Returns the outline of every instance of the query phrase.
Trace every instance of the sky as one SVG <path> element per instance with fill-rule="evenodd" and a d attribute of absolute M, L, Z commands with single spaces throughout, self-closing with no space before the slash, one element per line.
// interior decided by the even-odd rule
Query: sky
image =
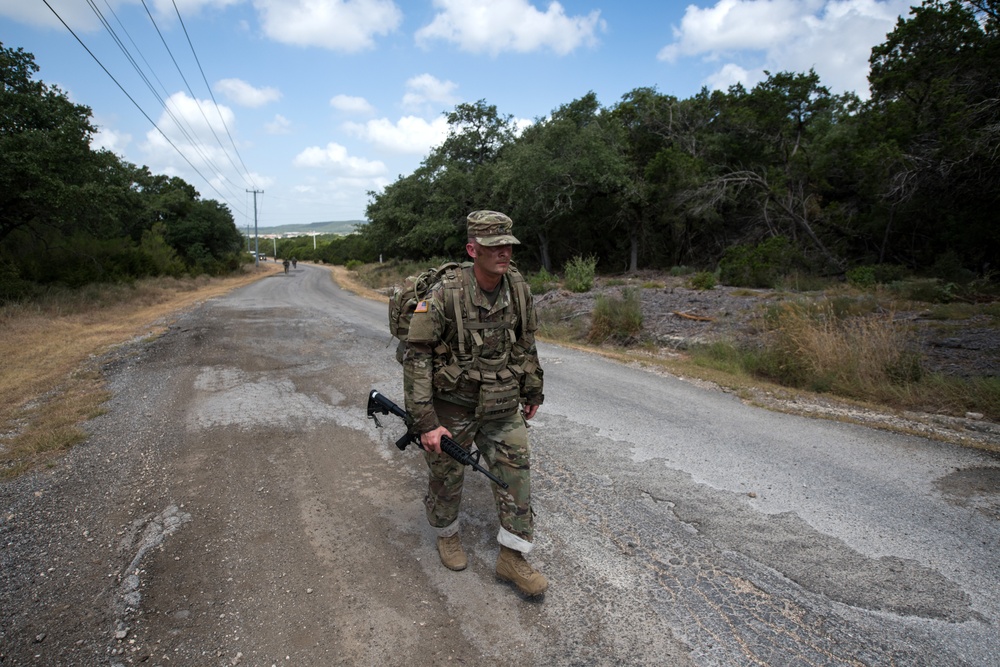
<path fill-rule="evenodd" d="M 868 57 L 914 3 L 903 0 L 722 0 L 690 3 L 647 0 L 119 0 L 0 0 L 0 40 L 6 48 L 22 48 L 35 56 L 38 79 L 60 88 L 73 102 L 91 107 L 97 131 L 91 145 L 113 151 L 128 162 L 189 181 L 203 197 L 227 204 L 240 228 L 363 219 L 370 194 L 413 172 L 447 133 L 446 114 L 460 104 L 484 101 L 522 126 L 545 117 L 552 111 L 593 91 L 602 106 L 612 107 L 634 88 L 649 87 L 684 100 L 706 88 L 723 90 L 738 82 L 749 88 L 766 78 L 765 71 L 818 72 L 821 83 L 836 93 L 851 91 L 867 99 Z"/>

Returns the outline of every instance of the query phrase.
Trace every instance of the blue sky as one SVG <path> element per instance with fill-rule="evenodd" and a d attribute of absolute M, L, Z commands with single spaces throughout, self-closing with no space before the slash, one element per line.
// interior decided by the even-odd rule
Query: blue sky
<path fill-rule="evenodd" d="M 446 134 L 444 115 L 458 103 L 484 100 L 525 124 L 544 115 L 592 90 L 603 106 L 611 106 L 636 87 L 652 87 L 683 100 L 704 87 L 724 89 L 739 81 L 749 88 L 764 78 L 763 70 L 806 72 L 811 66 L 834 92 L 852 90 L 867 98 L 868 57 L 912 3 L 898 0 L 723 0 L 693 3 L 621 0 L 203 0 L 46 0 L 55 13 L 42 0 L 0 0 L 0 39 L 7 48 L 20 47 L 35 55 L 41 81 L 59 86 L 74 102 L 91 107 L 99 131 L 93 142 L 157 173 L 177 175 L 194 185 L 203 196 L 228 203 L 240 228 L 254 221 L 252 190 L 258 190 L 257 213 L 259 226 L 364 218 L 368 194 L 412 172 Z M 104 26 L 91 5 L 98 7 L 114 35 Z M 56 13 L 96 57 L 92 58 Z"/>

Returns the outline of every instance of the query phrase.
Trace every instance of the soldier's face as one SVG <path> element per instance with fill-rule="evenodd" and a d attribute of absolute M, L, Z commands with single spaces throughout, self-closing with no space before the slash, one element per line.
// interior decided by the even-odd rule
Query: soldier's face
<path fill-rule="evenodd" d="M 488 275 L 500 276 L 507 272 L 512 256 L 512 245 L 484 246 L 476 242 L 467 244 L 467 250 L 477 266 Z"/>

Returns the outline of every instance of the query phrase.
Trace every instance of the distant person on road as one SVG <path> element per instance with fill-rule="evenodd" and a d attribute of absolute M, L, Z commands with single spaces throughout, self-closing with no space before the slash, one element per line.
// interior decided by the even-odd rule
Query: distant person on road
<path fill-rule="evenodd" d="M 292 267 L 293 269 L 296 268 L 297 263 L 297 259 L 294 257 L 292 257 L 291 260 Z"/>
<path fill-rule="evenodd" d="M 512 234 L 511 218 L 494 211 L 474 211 L 467 216 L 467 252 L 473 261 L 463 265 L 454 281 L 441 281 L 416 307 L 411 320 L 403 357 L 405 406 L 420 436 L 429 470 L 429 484 L 425 502 L 426 517 L 438 535 L 437 546 L 443 566 L 459 572 L 467 567 L 467 558 L 460 539 L 458 521 L 465 467 L 440 451 L 441 436 L 446 434 L 468 450 L 475 443 L 490 471 L 510 486 L 507 490 L 491 485 L 501 526 L 497 537 L 500 547 L 495 573 L 530 597 L 541 594 L 549 587 L 546 578 L 526 561 L 523 555 L 532 551 L 534 531 L 530 492 L 530 452 L 526 420 L 532 419 L 543 401 L 543 381 L 535 344 L 536 316 L 528 285 L 512 265 L 512 245 L 520 243 Z"/>
<path fill-rule="evenodd" d="M 283 262 L 284 271 L 286 274 L 290 271 L 289 270 L 290 263 L 288 259 L 284 259 Z"/>

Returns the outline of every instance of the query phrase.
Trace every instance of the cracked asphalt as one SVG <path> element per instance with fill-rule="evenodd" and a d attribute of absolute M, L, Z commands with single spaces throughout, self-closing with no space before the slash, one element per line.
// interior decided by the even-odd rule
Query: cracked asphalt
<path fill-rule="evenodd" d="M 324 268 L 300 264 L 297 270 L 263 280 L 185 313 L 159 340 L 134 342 L 100 361 L 113 393 L 108 412 L 89 424 L 90 438 L 50 468 L 0 485 L 0 665 L 443 665 L 448 664 L 583 665 L 1000 665 L 1000 563 L 1000 461 L 988 453 L 854 425 L 771 412 L 743 404 L 735 396 L 570 349 L 541 345 L 547 400 L 531 425 L 537 546 L 530 558 L 552 581 L 543 600 L 526 600 L 494 576 L 496 520 L 486 479 L 469 471 L 461 520 L 470 567 L 456 574 L 440 566 L 423 514 L 424 468 L 419 454 L 394 448 L 401 427 L 387 416 L 380 431 L 364 414 L 371 387 L 401 403 L 401 373 L 386 331 L 385 306 L 338 290 Z"/>

